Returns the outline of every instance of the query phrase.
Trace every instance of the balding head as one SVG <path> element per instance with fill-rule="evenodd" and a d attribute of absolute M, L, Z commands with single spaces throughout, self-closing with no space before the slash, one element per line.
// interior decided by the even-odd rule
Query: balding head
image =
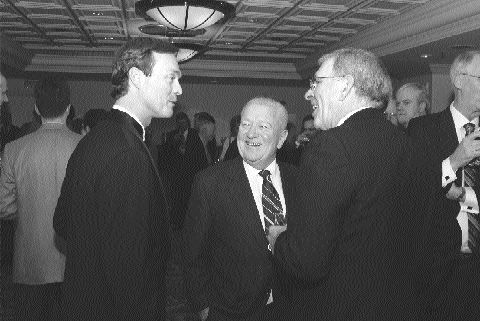
<path fill-rule="evenodd" d="M 288 113 L 284 106 L 279 102 L 273 99 L 264 97 L 256 97 L 248 102 L 242 110 L 239 131 L 237 137 L 237 144 L 239 152 L 244 161 L 258 170 L 262 170 L 269 166 L 275 159 L 277 149 L 281 148 L 286 138 L 288 133 L 286 129 L 288 118 Z"/>

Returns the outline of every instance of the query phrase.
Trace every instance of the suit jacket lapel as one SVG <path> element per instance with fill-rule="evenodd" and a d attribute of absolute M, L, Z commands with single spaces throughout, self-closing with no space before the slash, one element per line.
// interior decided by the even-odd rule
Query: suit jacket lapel
<path fill-rule="evenodd" d="M 243 165 L 243 161 L 241 158 L 237 158 L 231 161 L 232 165 L 231 169 L 227 175 L 232 182 L 232 187 L 234 191 L 239 198 L 239 204 L 234 205 L 242 208 L 238 211 L 242 215 L 248 231 L 252 231 L 252 235 L 254 240 L 258 245 L 266 250 L 268 245 L 268 241 L 265 235 L 262 224 L 260 220 L 260 217 L 248 179 Z"/>

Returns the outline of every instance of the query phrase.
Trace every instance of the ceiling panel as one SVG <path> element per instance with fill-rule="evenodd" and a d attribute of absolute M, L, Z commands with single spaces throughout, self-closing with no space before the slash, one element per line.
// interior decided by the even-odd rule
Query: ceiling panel
<path fill-rule="evenodd" d="M 206 29 L 204 34 L 193 37 L 173 37 L 155 36 L 169 41 L 193 43 L 205 45 L 205 53 L 195 60 L 244 61 L 254 60 L 269 63 L 287 63 L 294 64 L 308 56 L 313 52 L 326 48 L 365 31 L 382 22 L 426 4 L 430 0 L 226 0 L 236 8 L 236 16 L 227 21 L 222 25 L 216 25 Z M 0 33 L 33 55 L 51 55 L 52 59 L 59 56 L 113 56 L 116 50 L 130 37 L 147 36 L 138 30 L 142 25 L 151 24 L 135 14 L 135 0 L 32 0 L 28 1 L 10 0 L 0 0 Z"/>

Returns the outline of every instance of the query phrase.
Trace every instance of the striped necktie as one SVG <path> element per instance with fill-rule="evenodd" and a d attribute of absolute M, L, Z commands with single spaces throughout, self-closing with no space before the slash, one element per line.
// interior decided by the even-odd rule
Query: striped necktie
<path fill-rule="evenodd" d="M 286 225 L 286 220 L 278 193 L 273 185 L 270 172 L 267 170 L 263 170 L 259 172 L 259 175 L 263 177 L 262 192 L 262 204 L 264 217 L 265 227 L 265 232 L 268 233 L 268 227 L 272 225 Z"/>
<path fill-rule="evenodd" d="M 468 212 L 468 245 L 471 251 L 478 254 L 480 249 L 480 231 L 479 216 L 480 215 Z M 479 158 L 473 160 L 468 164 L 464 168 L 464 174 L 465 186 L 472 187 L 480 183 L 480 175 Z M 475 129 L 475 125 L 471 123 L 468 123 L 463 126 L 466 132 L 466 136 L 470 135 Z"/>

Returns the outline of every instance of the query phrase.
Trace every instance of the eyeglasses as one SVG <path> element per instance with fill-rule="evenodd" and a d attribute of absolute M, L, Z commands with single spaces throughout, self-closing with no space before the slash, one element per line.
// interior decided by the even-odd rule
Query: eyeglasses
<path fill-rule="evenodd" d="M 480 79 L 480 76 L 477 76 L 466 73 L 461 73 L 459 74 L 464 75 L 472 77 L 478 79 Z"/>
<path fill-rule="evenodd" d="M 323 79 L 340 78 L 344 77 L 342 76 L 326 76 L 324 77 L 320 76 L 316 76 L 309 79 L 309 81 L 310 90 L 312 90 L 312 92 Z"/>

